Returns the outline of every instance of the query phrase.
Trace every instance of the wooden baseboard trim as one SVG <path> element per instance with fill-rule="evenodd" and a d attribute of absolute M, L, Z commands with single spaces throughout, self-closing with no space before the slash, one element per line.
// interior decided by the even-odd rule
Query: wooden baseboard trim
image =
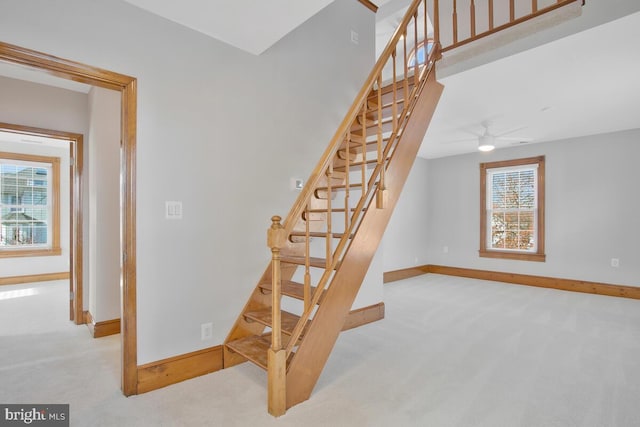
<path fill-rule="evenodd" d="M 51 273 L 31 275 L 19 276 L 4 277 L 0 278 L 0 285 L 10 285 L 27 283 L 36 282 L 49 281 L 62 280 L 66 280 L 70 278 L 70 272 L 58 272 L 56 273 Z"/>
<path fill-rule="evenodd" d="M 119 318 L 105 321 L 95 322 L 92 315 L 89 311 L 83 311 L 84 318 L 84 322 L 87 326 L 93 338 L 99 338 L 120 333 L 121 327 L 121 321 Z"/>
<path fill-rule="evenodd" d="M 223 345 L 216 346 L 138 366 L 138 380 L 137 391 L 141 394 L 173 384 L 223 369 Z M 352 329 L 384 318 L 384 304 L 383 302 L 351 311 L 346 320 L 342 331 Z M 86 312 L 87 320 L 90 320 L 90 313 Z"/>
<path fill-rule="evenodd" d="M 138 383 L 137 390 L 139 394 L 144 393 L 186 380 L 220 370 L 223 366 L 223 346 L 219 345 L 213 347 L 161 360 L 144 365 L 138 366 Z"/>
<path fill-rule="evenodd" d="M 422 265 L 424 266 L 419 266 L 402 269 L 387 272 L 383 273 L 383 283 L 389 283 L 395 281 L 401 280 L 425 274 L 429 271 L 427 271 L 428 265 Z"/>
<path fill-rule="evenodd" d="M 345 320 L 342 331 L 345 331 L 351 329 L 370 323 L 383 319 L 385 314 L 385 306 L 383 302 L 351 311 L 350 312 Z"/>
<path fill-rule="evenodd" d="M 494 281 L 523 285 L 541 287 L 569 291 L 628 298 L 635 299 L 640 299 L 640 287 L 610 284 L 595 282 L 539 276 L 500 272 L 434 265 L 425 266 L 428 273 L 432 273 Z"/>

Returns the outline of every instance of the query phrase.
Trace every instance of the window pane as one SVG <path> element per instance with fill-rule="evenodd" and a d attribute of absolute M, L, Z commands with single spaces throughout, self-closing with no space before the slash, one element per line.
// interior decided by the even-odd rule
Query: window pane
<path fill-rule="evenodd" d="M 12 158 L 4 158 L 0 164 L 0 200 L 3 206 L 0 211 L 0 246 L 11 246 L 48 245 L 50 213 L 52 208 L 49 204 L 48 189 L 51 170 L 47 167 L 27 166 L 16 164 L 11 164 Z"/>
<path fill-rule="evenodd" d="M 505 232 L 506 228 L 505 217 L 504 213 L 495 213 L 495 212 L 491 214 L 491 248 L 504 248 L 505 242 Z"/>
<path fill-rule="evenodd" d="M 493 174 L 493 180 L 491 184 L 491 189 L 492 197 L 491 201 L 492 205 L 492 209 L 503 209 L 506 207 L 505 202 L 505 187 L 506 183 L 505 178 L 505 174 Z"/>
<path fill-rule="evenodd" d="M 534 227 L 534 212 L 532 211 L 521 211 L 520 214 L 519 222 L 520 222 L 519 226 L 520 230 L 524 230 L 533 231 Z"/>
<path fill-rule="evenodd" d="M 506 175 L 505 194 L 506 198 L 505 203 L 506 208 L 517 208 L 519 205 L 519 172 L 508 172 Z"/>
<path fill-rule="evenodd" d="M 481 171 L 486 178 L 486 185 L 481 189 L 482 205 L 487 207 L 481 214 L 483 218 L 481 232 L 480 257 L 499 257 L 538 261 L 544 261 L 544 232 L 538 225 L 544 223 L 544 212 L 538 210 L 544 198 L 544 188 L 538 188 L 539 180 L 543 179 L 544 167 L 544 157 L 531 157 L 533 158 L 502 161 L 481 164 Z M 491 249 L 501 253 L 492 253 Z"/>
<path fill-rule="evenodd" d="M 33 225 L 32 230 L 33 240 L 32 244 L 46 244 L 47 242 L 47 229 L 46 225 L 40 225 L 37 223 Z"/>

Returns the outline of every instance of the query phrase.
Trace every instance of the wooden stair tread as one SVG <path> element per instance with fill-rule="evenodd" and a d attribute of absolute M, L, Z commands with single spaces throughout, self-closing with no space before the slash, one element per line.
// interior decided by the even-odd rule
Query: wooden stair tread
<path fill-rule="evenodd" d="M 365 162 L 360 161 L 351 163 L 347 166 L 350 168 L 358 167 L 364 165 L 362 164 L 370 165 L 374 165 L 377 163 L 377 159 L 370 159 Z M 344 170 L 346 169 L 346 165 L 338 165 L 333 167 L 335 168 L 333 169 L 340 170 Z M 387 162 L 389 159 L 391 158 L 387 158 Z"/>
<path fill-rule="evenodd" d="M 364 127 L 368 129 L 377 128 L 379 120 L 370 119 L 366 119 Z M 360 118 L 353 122 L 350 132 L 354 133 L 362 129 L 362 122 Z M 392 124 L 394 118 L 390 115 L 388 116 L 384 116 L 380 122 L 382 126 Z M 397 117 L 400 121 L 403 116 L 399 113 Z"/>
<path fill-rule="evenodd" d="M 337 190 L 344 189 L 348 186 L 345 184 L 340 184 L 336 185 L 332 185 L 331 188 L 333 190 Z M 349 183 L 349 188 L 355 187 L 359 188 L 362 187 L 362 183 Z M 330 188 L 327 186 L 318 186 L 315 191 L 326 191 Z"/>
<path fill-rule="evenodd" d="M 404 87 L 405 79 L 407 82 L 407 87 L 409 91 L 414 88 L 415 82 L 413 70 L 409 70 L 409 73 L 406 78 L 400 78 L 395 82 L 397 95 L 404 91 Z M 392 93 L 394 84 L 390 82 L 382 86 L 382 96 L 387 95 Z M 368 101 L 377 101 L 377 89 L 373 88 L 367 98 Z"/>
<path fill-rule="evenodd" d="M 225 344 L 225 346 L 232 351 L 241 355 L 253 363 L 265 370 L 268 370 L 268 351 L 271 346 L 271 332 L 265 334 L 248 336 Z M 289 337 L 285 336 L 283 339 L 283 345 L 287 344 Z M 292 352 L 287 361 L 288 364 L 295 352 Z"/>
<path fill-rule="evenodd" d="M 367 107 L 367 113 L 375 112 L 374 113 L 378 110 L 377 101 L 377 96 L 375 100 L 369 99 Z M 383 102 L 380 109 L 383 110 L 387 109 L 391 109 L 393 105 L 393 100 L 388 102 Z M 404 93 L 401 93 L 397 93 L 398 96 L 396 100 L 396 104 L 404 104 Z M 401 109 L 400 105 L 397 109 Z"/>
<path fill-rule="evenodd" d="M 300 300 L 304 300 L 304 284 L 288 280 L 281 280 L 281 294 Z M 259 284 L 260 288 L 267 292 L 272 292 L 272 284 L 269 280 L 269 282 L 263 282 Z M 310 292 L 312 295 L 315 291 L 316 287 L 312 286 L 310 288 Z"/>
<path fill-rule="evenodd" d="M 309 209 L 310 214 L 311 213 L 328 213 L 328 209 L 324 208 L 320 209 L 318 208 L 316 209 Z M 334 208 L 336 209 L 331 209 L 332 212 L 337 213 L 344 213 L 346 209 L 344 208 Z M 349 211 L 354 212 L 356 211 L 356 208 L 350 208 Z M 361 210 L 366 211 L 366 207 Z"/>
<path fill-rule="evenodd" d="M 305 256 L 282 256 L 281 262 L 299 265 L 305 265 Z M 326 268 L 326 260 L 323 258 L 313 257 L 309 257 L 310 266 L 318 268 Z"/>
<path fill-rule="evenodd" d="M 266 326 L 271 327 L 272 323 L 272 312 L 270 307 L 268 308 L 259 310 L 251 311 L 244 313 L 245 318 L 256 321 Z M 290 336 L 301 317 L 283 310 L 281 310 L 281 324 L 282 332 Z"/>
<path fill-rule="evenodd" d="M 312 237 L 316 237 L 323 238 L 327 237 L 328 233 L 324 232 L 317 232 L 313 231 L 315 232 L 309 232 L 309 236 Z M 290 235 L 292 236 L 301 237 L 305 237 L 307 232 L 303 231 L 292 231 Z M 336 238 L 338 239 L 343 237 L 345 233 L 330 233 L 330 234 L 332 238 Z M 353 238 L 353 235 L 350 235 L 349 238 Z"/>
<path fill-rule="evenodd" d="M 268 362 L 267 359 L 268 357 L 267 352 L 271 345 L 271 339 L 270 334 L 266 335 L 256 335 L 243 338 L 225 344 L 229 349 L 243 356 L 255 364 L 266 370 Z"/>
<path fill-rule="evenodd" d="M 348 157 L 356 156 L 363 151 L 363 143 L 354 143 L 353 140 L 349 147 L 349 152 L 352 154 Z M 372 152 L 377 150 L 378 143 L 376 139 L 371 141 L 367 141 L 364 145 L 367 152 Z M 347 150 L 344 142 L 342 148 L 338 149 L 337 153 L 337 157 L 345 161 L 347 157 Z M 384 147 L 389 142 L 389 138 L 383 138 L 382 141 Z"/>

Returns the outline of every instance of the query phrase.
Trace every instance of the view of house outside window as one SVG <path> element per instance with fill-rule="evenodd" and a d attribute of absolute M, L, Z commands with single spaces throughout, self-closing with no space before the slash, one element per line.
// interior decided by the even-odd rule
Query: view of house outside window
<path fill-rule="evenodd" d="M 51 201 L 51 164 L 37 163 L 0 158 L 0 249 L 39 247 L 51 247 L 50 228 L 52 206 Z"/>

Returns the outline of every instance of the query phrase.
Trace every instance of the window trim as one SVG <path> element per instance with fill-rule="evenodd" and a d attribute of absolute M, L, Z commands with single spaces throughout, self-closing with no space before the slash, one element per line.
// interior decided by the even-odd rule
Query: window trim
<path fill-rule="evenodd" d="M 545 156 L 532 157 L 512 160 L 482 163 L 480 165 L 480 242 L 479 257 L 506 259 L 529 261 L 545 262 L 546 258 L 545 249 Z M 537 207 L 538 205 L 536 237 L 537 248 L 536 252 L 522 252 L 511 250 L 487 249 L 487 227 L 486 186 L 487 170 L 492 169 L 522 166 L 524 165 L 537 165 Z"/>
<path fill-rule="evenodd" d="M 0 258 L 19 257 L 52 256 L 62 255 L 60 243 L 60 158 L 45 156 L 20 153 L 0 152 L 0 159 L 43 163 L 51 165 L 51 181 L 52 185 L 51 192 L 51 231 L 52 235 L 51 242 L 51 247 L 43 248 L 35 248 L 15 249 L 17 248 L 4 249 L 0 248 Z"/>

